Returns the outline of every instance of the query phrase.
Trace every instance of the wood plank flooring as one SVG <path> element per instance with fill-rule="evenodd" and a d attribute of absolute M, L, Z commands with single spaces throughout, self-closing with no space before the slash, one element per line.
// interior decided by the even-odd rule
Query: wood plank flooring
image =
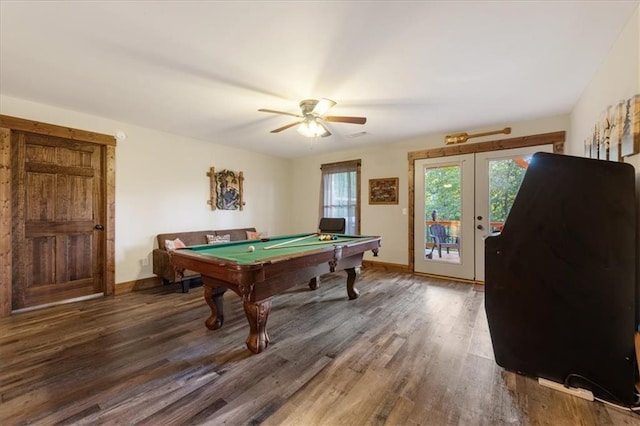
<path fill-rule="evenodd" d="M 267 326 L 272 343 L 265 352 L 253 356 L 245 347 L 248 325 L 238 296 L 227 291 L 225 327 L 212 332 L 203 326 L 209 311 L 202 298 L 202 288 L 193 288 L 185 295 L 175 286 L 63 305 L 0 319 L 0 425 L 103 424 L 184 425 L 504 425 L 640 425 L 640 416 L 596 402 L 590 402 L 539 386 L 536 380 L 505 371 L 495 364 L 484 309 L 482 287 L 367 268 L 359 281 L 360 299 L 347 300 L 344 272 L 324 276 L 320 289 L 311 292 L 304 283 L 275 298 Z"/>

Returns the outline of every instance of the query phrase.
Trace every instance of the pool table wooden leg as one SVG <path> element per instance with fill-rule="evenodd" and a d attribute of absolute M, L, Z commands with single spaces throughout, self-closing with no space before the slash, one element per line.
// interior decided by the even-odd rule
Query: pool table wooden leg
<path fill-rule="evenodd" d="M 265 350 L 269 343 L 269 338 L 266 329 L 266 325 L 272 302 L 272 298 L 268 298 L 259 302 L 251 302 L 247 301 L 243 302 L 245 312 L 250 328 L 250 333 L 246 340 L 246 344 L 249 350 L 256 354 Z"/>
<path fill-rule="evenodd" d="M 347 274 L 347 291 L 349 299 L 351 300 L 355 299 L 359 297 L 359 291 L 354 287 L 355 283 L 358 276 L 359 268 L 346 268 L 345 270 Z"/>
<path fill-rule="evenodd" d="M 318 276 L 311 278 L 308 284 L 310 289 L 313 290 L 317 290 L 320 286 L 320 277 Z"/>
<path fill-rule="evenodd" d="M 204 286 L 204 298 L 211 311 L 211 315 L 205 322 L 206 327 L 212 330 L 222 327 L 224 320 L 223 300 L 223 296 L 227 289 L 224 287 L 214 287 Z"/>

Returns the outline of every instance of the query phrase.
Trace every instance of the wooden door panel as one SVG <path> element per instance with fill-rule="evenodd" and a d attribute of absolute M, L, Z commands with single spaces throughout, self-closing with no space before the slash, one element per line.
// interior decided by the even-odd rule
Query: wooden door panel
<path fill-rule="evenodd" d="M 102 151 L 99 145 L 19 132 L 14 142 L 15 157 L 23 159 L 16 165 L 19 169 L 14 178 L 14 187 L 22 192 L 13 199 L 18 211 L 14 221 L 15 236 L 20 237 L 14 240 L 14 310 L 102 292 L 103 288 L 101 259 L 104 241 L 102 232 L 94 229 L 95 225 L 103 222 L 104 214 L 103 203 L 104 197 L 101 185 L 102 161 Z"/>
<path fill-rule="evenodd" d="M 88 234 L 75 234 L 69 235 L 66 239 L 67 244 L 64 247 L 66 260 L 66 269 L 67 275 L 65 281 L 72 281 L 91 278 L 93 275 L 92 265 L 93 241 L 93 236 L 91 232 Z"/>
<path fill-rule="evenodd" d="M 93 220 L 93 181 L 93 177 L 64 175 L 58 176 L 56 192 L 57 192 L 56 215 L 56 220 L 63 221 L 82 221 Z"/>
<path fill-rule="evenodd" d="M 25 158 L 27 162 L 34 162 L 55 164 L 56 160 L 56 151 L 55 146 L 46 146 L 40 145 L 28 144 L 25 148 Z M 46 138 L 41 138 L 42 141 Z"/>
<path fill-rule="evenodd" d="M 25 259 L 26 267 L 26 290 L 31 289 L 40 285 L 52 283 L 56 282 L 56 237 L 39 237 L 37 238 L 31 238 L 26 241 L 26 250 L 27 258 Z"/>
<path fill-rule="evenodd" d="M 26 188 L 28 188 L 26 195 L 25 218 L 26 222 L 39 220 L 46 221 L 50 221 L 54 220 L 55 214 L 55 174 L 31 173 L 26 173 Z"/>

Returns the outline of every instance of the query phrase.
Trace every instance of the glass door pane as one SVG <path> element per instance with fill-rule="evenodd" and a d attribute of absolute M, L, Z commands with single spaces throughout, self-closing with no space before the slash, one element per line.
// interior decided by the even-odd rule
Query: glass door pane
<path fill-rule="evenodd" d="M 522 156 L 518 156 L 513 158 L 501 159 L 490 159 L 488 162 L 489 184 L 489 233 L 501 232 L 505 221 L 508 215 L 522 182 L 532 156 L 532 154 Z"/>
<path fill-rule="evenodd" d="M 415 161 L 415 207 L 414 235 L 415 249 L 414 267 L 416 272 L 468 279 L 473 279 L 474 268 L 473 221 L 473 154 L 468 154 L 441 158 Z"/>
<path fill-rule="evenodd" d="M 476 256 L 475 280 L 484 281 L 484 238 L 492 233 L 501 232 L 522 182 L 532 156 L 536 152 L 552 152 L 552 145 L 544 145 L 476 154 L 476 172 L 475 176 L 476 196 L 475 212 Z"/>
<path fill-rule="evenodd" d="M 460 164 L 429 167 L 424 169 L 424 197 L 426 217 L 424 219 L 426 224 L 424 234 L 425 252 L 426 259 L 437 261 L 453 263 L 460 263 L 460 249 L 459 245 L 461 222 L 461 168 Z"/>

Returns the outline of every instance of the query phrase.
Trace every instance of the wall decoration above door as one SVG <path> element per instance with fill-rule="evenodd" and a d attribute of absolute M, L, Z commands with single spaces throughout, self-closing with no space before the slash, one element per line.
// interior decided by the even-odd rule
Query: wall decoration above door
<path fill-rule="evenodd" d="M 243 189 L 243 173 L 224 169 L 216 173 L 214 167 L 210 167 L 210 171 L 206 175 L 210 178 L 210 198 L 207 202 L 211 205 L 212 210 L 220 209 L 221 210 L 242 210 L 245 204 L 242 197 Z"/>

